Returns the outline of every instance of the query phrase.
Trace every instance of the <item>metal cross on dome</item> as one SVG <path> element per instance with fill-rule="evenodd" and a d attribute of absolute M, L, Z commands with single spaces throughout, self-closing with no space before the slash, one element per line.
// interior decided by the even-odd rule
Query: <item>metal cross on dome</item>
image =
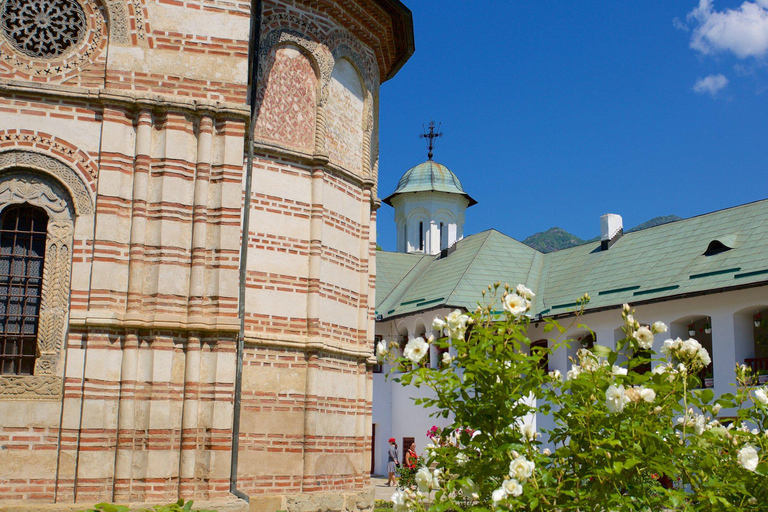
<path fill-rule="evenodd" d="M 434 121 L 430 121 L 428 133 L 425 128 L 425 132 L 418 137 L 428 139 L 428 159 L 432 161 L 433 155 L 433 150 L 435 146 L 434 139 L 441 137 L 443 134 L 439 132 L 440 127 L 441 123 L 439 123 L 436 130 Z"/>

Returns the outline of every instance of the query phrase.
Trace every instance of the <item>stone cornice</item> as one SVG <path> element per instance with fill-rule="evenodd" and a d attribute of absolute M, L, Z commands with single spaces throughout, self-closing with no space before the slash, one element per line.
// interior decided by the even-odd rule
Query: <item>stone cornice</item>
<path fill-rule="evenodd" d="M 247 105 L 201 100 L 186 99 L 128 91 L 105 89 L 90 89 L 52 84 L 33 83 L 13 80 L 0 80 L 0 94 L 22 94 L 62 100 L 80 100 L 105 105 L 123 105 L 136 109 L 144 108 L 182 111 L 196 113 L 224 114 L 243 118 L 247 122 L 250 117 L 250 110 Z"/>
<path fill-rule="evenodd" d="M 350 171 L 336 164 L 330 163 L 327 156 L 314 154 L 292 149 L 276 144 L 260 141 L 254 141 L 254 152 L 257 154 L 291 158 L 293 162 L 297 162 L 313 168 L 323 168 L 333 172 L 341 176 L 346 180 L 355 184 L 365 190 L 371 190 L 375 185 L 375 180 L 370 177 L 364 177 Z"/>
<path fill-rule="evenodd" d="M 413 21 L 411 11 L 399 0 L 355 0 L 351 2 L 337 2 L 333 0 L 300 0 L 300 3 L 327 13 L 348 30 L 365 45 L 374 50 L 378 64 L 382 83 L 394 76 L 415 51 Z"/>
<path fill-rule="evenodd" d="M 90 310 L 86 311 L 74 310 L 70 312 L 70 325 L 78 327 L 109 327 L 125 329 L 152 329 L 157 330 L 164 329 L 194 331 L 238 332 L 240 325 L 239 319 L 235 317 L 205 316 L 192 316 L 165 314 L 125 313 L 106 310 Z"/>
<path fill-rule="evenodd" d="M 367 361 L 372 358 L 372 353 L 370 349 L 362 348 L 350 349 L 329 341 L 325 338 L 319 337 L 311 337 L 296 335 L 272 335 L 264 333 L 252 333 L 246 332 L 244 341 L 247 346 L 266 346 L 278 348 L 286 348 L 300 350 L 306 352 L 317 351 Z"/>

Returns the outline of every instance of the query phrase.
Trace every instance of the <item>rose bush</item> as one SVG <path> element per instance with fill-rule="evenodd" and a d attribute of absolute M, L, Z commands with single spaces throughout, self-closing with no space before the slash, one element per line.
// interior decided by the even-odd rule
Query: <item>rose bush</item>
<path fill-rule="evenodd" d="M 710 389 L 702 389 L 696 373 L 710 363 L 709 353 L 695 340 L 666 340 L 660 357 L 652 352 L 653 337 L 668 331 L 662 321 L 642 327 L 627 304 L 622 309 L 625 337 L 614 348 L 598 345 L 580 349 L 565 380 L 559 371 L 547 372 L 541 360 L 575 342 L 567 338 L 571 328 L 585 329 L 578 313 L 568 327 L 547 319 L 544 332 L 551 333 L 550 347 L 533 350 L 527 335 L 532 291 L 523 285 L 513 288 L 496 285 L 488 288 L 486 303 L 469 315 L 456 311 L 444 318 L 436 318 L 432 326 L 446 337 L 414 342 L 420 354 L 429 343 L 449 352 L 438 369 L 419 366 L 415 350 L 397 362 L 392 354 L 378 354 L 406 371 L 395 378 L 404 385 L 427 386 L 435 393 L 416 402 L 453 422 L 447 429 L 430 430 L 433 443 L 425 454 L 428 469 L 421 470 L 414 488 L 396 492 L 392 499 L 395 510 L 479 510 L 484 509 L 546 511 L 768 510 L 768 400 L 765 389 L 748 387 L 752 378 L 746 367 L 737 367 L 737 393 L 716 397 Z M 534 415 L 549 415 L 551 427 L 538 432 L 532 428 Z M 587 294 L 578 300 L 583 308 L 589 301 Z M 654 366 L 653 372 L 642 372 L 651 362 Z"/>

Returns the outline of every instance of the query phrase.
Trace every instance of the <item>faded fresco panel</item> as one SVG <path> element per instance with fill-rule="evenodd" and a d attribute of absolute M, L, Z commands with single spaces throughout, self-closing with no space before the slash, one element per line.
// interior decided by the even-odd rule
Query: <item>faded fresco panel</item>
<path fill-rule="evenodd" d="M 336 65 L 333 71 L 330 85 L 327 114 L 328 119 L 327 136 L 327 147 L 330 161 L 356 173 L 360 173 L 362 169 L 363 149 L 363 133 L 362 124 L 364 108 L 364 91 L 358 73 L 348 60 L 342 59 Z"/>
<path fill-rule="evenodd" d="M 314 149 L 316 104 L 317 92 L 317 76 L 309 59 L 295 47 L 284 46 L 277 49 L 270 57 L 269 72 L 266 85 L 261 91 L 262 97 L 257 100 L 260 104 L 255 130 L 255 138 L 311 153 Z"/>

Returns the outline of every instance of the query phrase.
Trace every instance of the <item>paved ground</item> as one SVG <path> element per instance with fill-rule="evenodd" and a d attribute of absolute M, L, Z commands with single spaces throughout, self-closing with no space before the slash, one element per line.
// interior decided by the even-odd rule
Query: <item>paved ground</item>
<path fill-rule="evenodd" d="M 375 499 L 389 501 L 391 497 L 395 490 L 395 488 L 386 486 L 387 476 L 372 475 L 371 482 L 374 487 L 375 491 Z"/>

